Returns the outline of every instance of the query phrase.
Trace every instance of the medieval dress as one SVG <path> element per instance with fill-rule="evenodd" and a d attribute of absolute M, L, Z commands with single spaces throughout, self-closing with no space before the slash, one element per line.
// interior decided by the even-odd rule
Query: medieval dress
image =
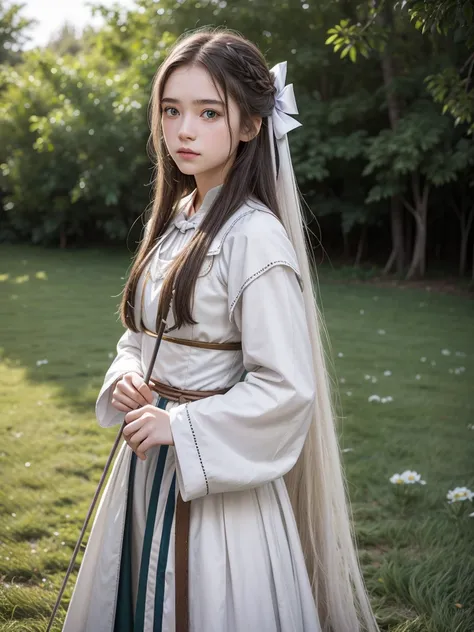
<path fill-rule="evenodd" d="M 183 404 L 158 399 L 156 404 L 169 412 L 174 446 L 154 446 L 143 461 L 123 442 L 96 514 L 62 632 L 175 632 L 174 523 L 177 493 L 191 505 L 189 533 L 189 632 L 317 632 L 321 631 L 295 520 L 283 477 L 294 465 L 302 449 L 311 419 L 315 384 L 297 255 L 279 218 L 252 196 L 226 221 L 211 244 L 198 277 L 194 295 L 193 316 L 197 324 L 174 329 L 172 336 L 203 342 L 241 342 L 241 350 L 199 348 L 163 341 L 152 373 L 154 379 L 187 390 L 230 389 L 225 393 Z M 189 216 L 195 192 L 182 199 L 170 225 L 155 243 L 137 288 L 135 310 L 136 321 L 155 331 L 157 303 L 166 268 L 190 240 L 223 185 L 210 189 L 197 213 Z M 95 408 L 100 426 L 107 427 L 120 424 L 125 416 L 110 404 L 113 385 L 122 374 L 133 371 L 145 375 L 156 338 L 127 330 L 118 342 L 116 356 L 105 377 Z M 173 325 L 172 311 L 166 324 Z"/>

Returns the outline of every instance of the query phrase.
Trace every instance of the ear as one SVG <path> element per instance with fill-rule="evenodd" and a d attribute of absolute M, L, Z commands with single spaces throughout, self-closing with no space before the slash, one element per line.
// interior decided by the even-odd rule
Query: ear
<path fill-rule="evenodd" d="M 240 140 L 244 142 L 248 142 L 252 140 L 259 134 L 262 124 L 262 117 L 256 116 L 251 118 L 252 119 L 250 124 L 248 128 L 242 132 L 240 136 Z"/>

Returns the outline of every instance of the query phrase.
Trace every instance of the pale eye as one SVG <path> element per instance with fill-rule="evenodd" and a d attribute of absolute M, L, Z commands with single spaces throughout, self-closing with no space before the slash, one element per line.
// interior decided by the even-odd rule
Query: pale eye
<path fill-rule="evenodd" d="M 169 116 L 173 117 L 177 115 L 178 113 L 177 109 L 171 106 L 170 106 L 163 108 L 163 113 L 167 114 Z"/>
<path fill-rule="evenodd" d="M 207 110 L 203 112 L 204 118 L 211 120 L 216 118 L 220 115 L 218 113 L 213 110 Z"/>

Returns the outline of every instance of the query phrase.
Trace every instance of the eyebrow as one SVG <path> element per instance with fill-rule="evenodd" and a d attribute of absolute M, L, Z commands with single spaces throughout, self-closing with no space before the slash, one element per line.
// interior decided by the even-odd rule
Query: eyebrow
<path fill-rule="evenodd" d="M 194 105 L 215 105 L 224 106 L 224 104 L 221 100 L 211 99 L 198 99 L 192 101 L 193 106 Z M 161 103 L 165 103 L 180 104 L 180 102 L 178 99 L 168 98 L 163 98 Z"/>

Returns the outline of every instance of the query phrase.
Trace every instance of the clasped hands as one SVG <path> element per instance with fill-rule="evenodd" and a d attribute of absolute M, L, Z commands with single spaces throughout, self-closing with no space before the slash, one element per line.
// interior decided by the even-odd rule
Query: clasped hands
<path fill-rule="evenodd" d="M 154 396 L 151 390 L 138 373 L 130 372 L 122 376 L 116 383 L 112 395 L 111 403 L 114 408 L 126 413 L 125 418 L 126 425 L 123 431 L 124 439 L 140 460 L 146 460 L 146 453 L 152 446 L 167 445 L 173 445 L 173 439 L 171 431 L 169 413 L 153 405 Z"/>

